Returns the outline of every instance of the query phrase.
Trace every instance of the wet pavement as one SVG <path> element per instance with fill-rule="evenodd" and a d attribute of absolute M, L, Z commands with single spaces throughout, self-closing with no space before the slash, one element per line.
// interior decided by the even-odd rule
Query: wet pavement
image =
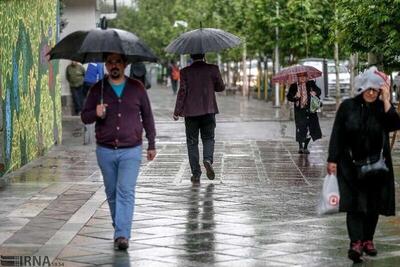
<path fill-rule="evenodd" d="M 321 118 L 323 139 L 311 144 L 311 155 L 299 155 L 294 140 L 294 122 L 289 120 L 289 111 L 287 107 L 273 108 L 271 103 L 237 96 L 217 96 L 221 113 L 217 117 L 217 124 L 214 167 L 216 172 L 216 179 L 210 182 L 203 173 L 200 186 L 192 186 L 190 182 L 190 172 L 186 151 L 183 121 L 175 122 L 171 119 L 174 101 L 171 91 L 165 88 L 153 88 L 149 91 L 156 120 L 158 155 L 153 162 L 143 160 L 136 193 L 136 205 L 130 247 L 127 252 L 115 251 L 113 247 L 113 231 L 101 176 L 95 159 L 94 146 L 83 146 L 83 134 L 78 118 L 64 117 L 64 144 L 55 147 L 45 156 L 6 176 L 9 184 L 0 190 L 0 256 L 34 256 L 40 259 L 47 258 L 56 266 L 352 266 L 347 257 L 348 238 L 343 214 L 317 217 L 315 209 L 325 170 L 327 147 L 332 118 Z M 396 217 L 380 218 L 375 240 L 379 253 L 377 258 L 365 258 L 365 263 L 357 266 L 400 266 L 400 218 Z M 399 191 L 400 151 L 396 145 L 393 157 L 397 175 L 396 190 Z M 397 210 L 400 210 L 400 198 L 397 197 Z"/>

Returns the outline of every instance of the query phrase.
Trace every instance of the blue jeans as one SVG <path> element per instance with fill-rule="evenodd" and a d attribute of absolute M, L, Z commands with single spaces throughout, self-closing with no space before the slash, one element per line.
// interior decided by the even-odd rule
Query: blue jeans
<path fill-rule="evenodd" d="M 142 146 L 138 146 L 133 148 L 113 149 L 97 146 L 96 151 L 97 160 L 102 173 L 107 199 L 111 213 L 114 229 L 115 227 L 114 239 L 121 237 L 130 238 L 135 200 L 135 188 L 141 162 L 142 152 Z"/>

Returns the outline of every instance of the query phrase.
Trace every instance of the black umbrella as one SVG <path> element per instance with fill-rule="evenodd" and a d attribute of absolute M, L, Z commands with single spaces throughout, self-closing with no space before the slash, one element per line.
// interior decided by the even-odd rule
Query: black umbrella
<path fill-rule="evenodd" d="M 210 28 L 202 28 L 190 31 L 182 34 L 176 39 L 169 44 L 164 50 L 170 53 L 183 54 L 203 54 L 209 52 L 216 52 L 239 45 L 241 41 L 240 38 L 230 33 L 224 31 L 220 29 Z"/>
<path fill-rule="evenodd" d="M 94 29 L 89 31 L 77 31 L 68 35 L 53 47 L 49 53 L 51 59 L 68 59 L 78 61 L 82 63 L 95 62 L 105 62 L 104 53 L 116 53 L 125 55 L 130 63 L 134 62 L 145 61 L 156 62 L 157 58 L 153 53 L 135 34 L 119 29 Z"/>

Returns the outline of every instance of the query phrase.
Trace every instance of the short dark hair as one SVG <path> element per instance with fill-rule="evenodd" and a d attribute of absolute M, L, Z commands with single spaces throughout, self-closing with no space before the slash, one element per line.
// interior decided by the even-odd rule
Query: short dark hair
<path fill-rule="evenodd" d="M 112 54 L 117 54 L 119 53 L 115 53 L 107 52 L 103 54 L 103 60 L 106 61 L 108 56 L 110 56 Z M 124 63 L 127 63 L 128 59 L 126 55 L 122 54 L 119 54 Z"/>
<path fill-rule="evenodd" d="M 206 54 L 191 54 L 190 56 L 193 60 L 204 59 L 205 55 Z"/>

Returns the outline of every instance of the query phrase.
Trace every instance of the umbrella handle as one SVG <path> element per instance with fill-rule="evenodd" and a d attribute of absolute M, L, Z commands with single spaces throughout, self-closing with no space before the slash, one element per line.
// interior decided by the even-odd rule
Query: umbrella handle
<path fill-rule="evenodd" d="M 102 105 L 104 102 L 103 91 L 104 93 L 104 76 L 101 81 L 101 93 L 100 104 Z"/>
<path fill-rule="evenodd" d="M 103 105 L 104 103 L 104 96 L 103 98 L 104 92 L 104 76 L 103 79 L 101 81 L 101 93 L 100 104 Z M 106 116 L 106 107 L 103 106 L 103 113 L 101 117 L 103 120 Z"/>

